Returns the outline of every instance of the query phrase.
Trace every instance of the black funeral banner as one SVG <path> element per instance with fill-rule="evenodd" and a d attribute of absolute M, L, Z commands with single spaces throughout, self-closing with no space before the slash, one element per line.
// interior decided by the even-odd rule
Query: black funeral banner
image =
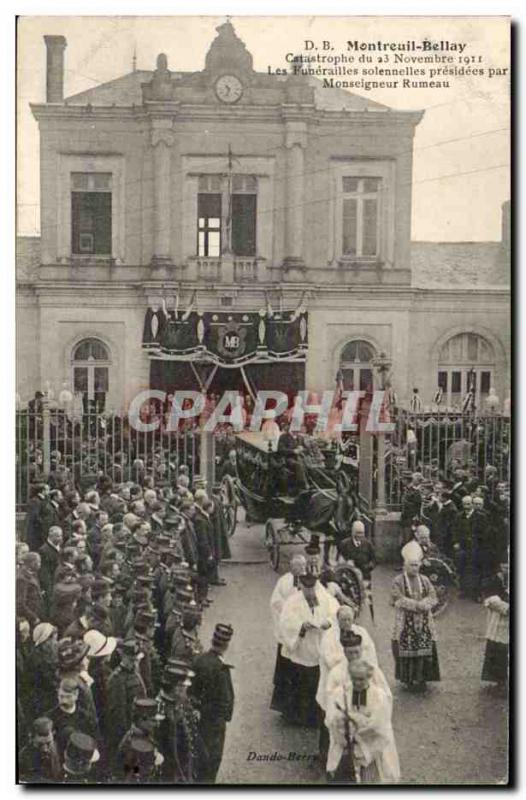
<path fill-rule="evenodd" d="M 276 312 L 269 313 L 265 310 L 250 313 L 220 312 L 184 312 L 167 311 L 163 308 L 149 307 L 146 313 L 143 334 L 143 347 L 153 359 L 193 361 L 198 360 L 207 361 L 226 367 L 237 367 L 253 363 L 286 362 L 304 361 L 308 347 L 308 313 L 303 310 Z"/>

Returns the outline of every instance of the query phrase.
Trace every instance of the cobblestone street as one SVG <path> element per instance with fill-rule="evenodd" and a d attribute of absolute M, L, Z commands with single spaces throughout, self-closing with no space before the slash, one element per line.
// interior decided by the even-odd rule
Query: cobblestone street
<path fill-rule="evenodd" d="M 495 784 L 506 779 L 507 722 L 505 698 L 480 682 L 484 646 L 485 612 L 482 607 L 464 600 L 455 599 L 438 621 L 439 651 L 442 681 L 431 686 L 425 696 L 409 694 L 394 681 L 394 667 L 390 647 L 390 639 L 393 611 L 389 604 L 389 587 L 395 573 L 392 567 L 378 567 L 374 574 L 374 598 L 376 625 L 372 625 L 368 610 L 364 611 L 359 622 L 367 628 L 375 640 L 380 664 L 393 690 L 394 698 L 393 724 L 401 764 L 402 782 L 408 784 Z M 314 758 L 317 753 L 317 734 L 312 731 L 286 725 L 279 714 L 268 709 L 276 651 L 270 623 L 269 598 L 278 576 L 267 562 L 262 526 L 254 525 L 247 529 L 241 522 L 232 540 L 233 559 L 222 567 L 222 574 L 229 585 L 213 590 L 213 603 L 206 615 L 202 635 L 206 647 L 215 622 L 230 622 L 236 631 L 226 660 L 234 665 L 233 678 L 236 695 L 234 717 L 228 728 L 224 756 L 218 779 L 222 783 L 324 783 L 324 775 Z M 272 760 L 258 760 L 256 756 L 266 756 Z"/>

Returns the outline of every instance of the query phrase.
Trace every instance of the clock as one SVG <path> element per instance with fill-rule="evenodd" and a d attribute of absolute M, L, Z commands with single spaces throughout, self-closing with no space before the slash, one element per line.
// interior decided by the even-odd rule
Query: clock
<path fill-rule="evenodd" d="M 243 93 L 243 86 L 240 80 L 236 76 L 227 74 L 218 78 L 215 85 L 215 91 L 218 99 L 225 103 L 235 103 L 240 99 Z"/>

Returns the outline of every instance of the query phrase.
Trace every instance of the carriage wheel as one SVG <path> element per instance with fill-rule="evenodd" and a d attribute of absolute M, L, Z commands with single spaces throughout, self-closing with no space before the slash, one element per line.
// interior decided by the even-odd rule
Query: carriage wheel
<path fill-rule="evenodd" d="M 365 590 L 360 571 L 348 564 L 344 563 L 336 567 L 335 572 L 336 581 L 339 585 L 345 597 L 361 610 L 365 600 Z"/>
<path fill-rule="evenodd" d="M 450 591 L 452 580 L 448 572 L 445 560 L 441 558 L 431 558 L 424 561 L 422 573 L 429 579 L 432 584 L 437 596 L 437 604 L 432 608 L 431 612 L 435 618 L 443 613 L 449 604 L 450 595 Z"/>
<path fill-rule="evenodd" d="M 269 553 L 270 562 L 274 570 L 278 571 L 280 560 L 280 541 L 279 532 L 273 520 L 268 520 L 265 529 L 265 544 Z"/>
<path fill-rule="evenodd" d="M 434 584 L 435 591 L 437 596 L 437 604 L 433 607 L 432 612 L 434 619 L 444 612 L 447 607 L 449 603 L 449 587 L 445 585 L 441 584 Z"/>

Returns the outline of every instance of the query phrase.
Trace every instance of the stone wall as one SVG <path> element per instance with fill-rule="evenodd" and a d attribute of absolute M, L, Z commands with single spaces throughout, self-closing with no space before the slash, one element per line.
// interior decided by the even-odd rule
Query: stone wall
<path fill-rule="evenodd" d="M 120 107 L 93 108 L 69 104 L 63 108 L 35 107 L 40 129 L 42 264 L 51 267 L 67 263 L 70 254 L 69 179 L 70 171 L 110 171 L 114 174 L 113 200 L 114 256 L 117 266 L 129 266 L 140 280 L 141 270 L 156 254 L 155 230 L 168 231 L 168 248 L 174 279 L 196 279 L 190 271 L 181 269 L 195 253 L 197 174 L 226 173 L 229 147 L 234 157 L 234 170 L 259 175 L 258 205 L 265 222 L 259 238 L 268 267 L 278 269 L 291 253 L 302 262 L 301 281 L 330 284 L 381 283 L 410 284 L 410 249 L 412 134 L 419 115 L 377 112 L 331 114 L 311 111 L 290 122 L 280 108 L 268 108 L 254 119 L 250 114 L 225 116 L 220 109 L 153 118 L 143 111 Z M 341 172 L 352 175 L 368 169 L 374 174 L 385 172 L 382 229 L 382 238 L 394 243 L 383 251 L 378 263 L 384 268 L 350 269 L 338 263 L 339 238 L 334 220 L 342 213 L 337 198 L 341 190 Z M 46 271 L 46 278 L 62 278 L 65 270 Z M 296 278 L 274 272 L 274 281 Z M 270 248 L 263 245 L 264 240 L 273 243 Z"/>
<path fill-rule="evenodd" d="M 146 305 L 134 292 L 114 294 L 93 290 L 75 294 L 68 292 L 45 291 L 40 300 L 40 307 L 35 318 L 39 320 L 38 327 L 32 326 L 32 337 L 24 332 L 19 335 L 18 369 L 19 375 L 19 392 L 23 400 L 29 399 L 36 389 L 40 389 L 49 381 L 57 396 L 64 381 L 72 382 L 72 354 L 75 346 L 82 338 L 93 337 L 99 338 L 107 345 L 111 359 L 109 374 L 109 392 L 106 399 L 107 409 L 116 411 L 125 407 L 136 393 L 149 386 L 149 362 L 141 348 L 142 329 Z M 24 312 L 24 318 L 29 319 L 29 307 Z"/>
<path fill-rule="evenodd" d="M 385 351 L 392 360 L 392 378 L 401 404 L 408 402 L 413 386 L 418 386 L 424 404 L 430 404 L 436 388 L 439 348 L 445 340 L 459 332 L 472 331 L 487 338 L 496 353 L 495 389 L 502 401 L 508 395 L 510 362 L 509 299 L 506 292 L 417 292 L 410 290 L 391 293 L 346 291 L 333 292 L 320 290 L 307 300 L 309 312 L 309 349 L 306 367 L 306 388 L 316 392 L 334 389 L 341 351 L 346 343 L 353 339 L 366 339 L 377 352 Z M 25 400 L 48 379 L 59 389 L 63 381 L 71 379 L 71 349 L 82 337 L 95 336 L 105 340 L 112 354 L 110 404 L 119 408 L 139 389 L 149 385 L 149 362 L 141 347 L 142 330 L 148 299 L 141 287 L 87 285 L 76 287 L 45 282 L 37 290 L 27 285 L 19 287 L 17 322 L 18 391 Z M 252 287 L 235 297 L 235 308 L 251 310 L 261 307 L 264 295 Z M 201 310 L 218 309 L 218 293 L 203 289 L 198 296 Z M 288 305 L 298 301 L 300 295 L 297 291 L 290 294 Z M 159 290 L 151 288 L 152 296 Z M 180 302 L 186 302 L 186 293 Z"/>

